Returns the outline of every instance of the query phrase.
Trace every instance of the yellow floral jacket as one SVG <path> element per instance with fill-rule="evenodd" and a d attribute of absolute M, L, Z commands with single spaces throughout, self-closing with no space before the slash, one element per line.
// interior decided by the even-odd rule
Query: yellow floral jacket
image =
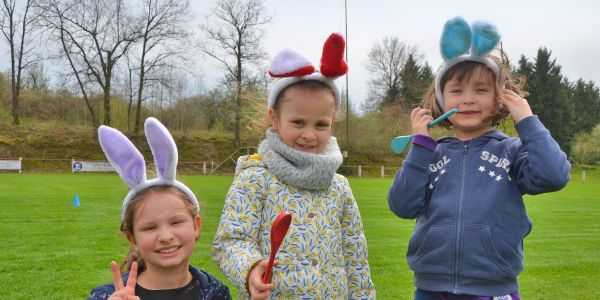
<path fill-rule="evenodd" d="M 251 267 L 262 259 L 267 259 L 270 252 L 270 229 L 273 222 L 280 212 L 285 210 L 291 213 L 294 219 L 276 257 L 280 264 L 273 269 L 273 283 L 276 287 L 271 293 L 271 299 L 375 299 L 375 289 L 370 277 L 366 242 L 359 211 L 346 178 L 336 173 L 330 187 L 322 190 L 297 189 L 284 183 L 270 173 L 258 154 L 239 157 L 235 178 L 226 197 L 225 204 L 213 244 L 212 255 L 213 259 L 238 290 L 240 299 L 250 299 L 246 286 L 246 279 Z"/>

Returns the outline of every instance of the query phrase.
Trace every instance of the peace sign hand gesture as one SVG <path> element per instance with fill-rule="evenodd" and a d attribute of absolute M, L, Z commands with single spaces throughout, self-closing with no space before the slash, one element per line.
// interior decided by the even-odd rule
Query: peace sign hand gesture
<path fill-rule="evenodd" d="M 114 285 L 115 287 L 115 292 L 110 296 L 108 300 L 140 300 L 139 296 L 135 296 L 135 289 L 137 278 L 137 272 L 138 266 L 136 261 L 132 263 L 130 271 L 126 286 L 123 282 L 122 277 L 117 264 L 113 261 L 111 264 Z"/>

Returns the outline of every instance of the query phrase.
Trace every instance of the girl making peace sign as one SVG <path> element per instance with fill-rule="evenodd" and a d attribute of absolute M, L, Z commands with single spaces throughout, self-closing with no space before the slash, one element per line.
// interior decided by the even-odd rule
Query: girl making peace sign
<path fill-rule="evenodd" d="M 102 285 L 93 289 L 87 300 L 194 299 L 231 299 L 228 288 L 213 276 L 189 264 L 190 259 L 199 235 L 201 222 L 198 203 L 194 193 L 186 186 L 175 179 L 177 160 L 177 149 L 173 139 L 166 128 L 156 119 L 150 118 L 145 121 L 145 133 L 155 160 L 158 177 L 147 181 L 143 156 L 127 138 L 118 130 L 102 125 L 98 131 L 100 144 L 111 164 L 131 189 L 123 202 L 121 231 L 125 234 L 131 246 L 130 251 L 119 269 L 116 263 L 112 262 L 113 283 Z M 127 272 L 121 277 L 121 271 Z"/>

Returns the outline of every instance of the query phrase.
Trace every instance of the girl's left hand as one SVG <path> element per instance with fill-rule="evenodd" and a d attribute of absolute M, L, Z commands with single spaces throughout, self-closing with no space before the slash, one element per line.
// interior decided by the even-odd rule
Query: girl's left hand
<path fill-rule="evenodd" d="M 269 261 L 265 260 L 262 260 L 251 269 L 247 279 L 248 290 L 249 290 L 252 300 L 260 300 L 269 299 L 270 293 L 275 287 L 272 283 L 263 284 L 262 279 Z M 280 264 L 276 261 L 275 261 L 274 265 Z"/>
<path fill-rule="evenodd" d="M 533 115 L 531 108 L 528 103 L 526 99 L 523 98 L 519 95 L 513 91 L 508 89 L 504 89 L 502 94 L 499 100 L 500 103 L 504 104 L 511 114 L 516 124 L 520 121 L 525 118 Z"/>
<path fill-rule="evenodd" d="M 113 280 L 115 291 L 107 300 L 140 300 L 139 296 L 135 296 L 135 288 L 137 281 L 137 268 L 138 270 L 137 262 L 133 262 L 129 274 L 129 278 L 126 285 L 124 284 L 118 265 L 113 261 L 111 265 L 113 276 Z"/>

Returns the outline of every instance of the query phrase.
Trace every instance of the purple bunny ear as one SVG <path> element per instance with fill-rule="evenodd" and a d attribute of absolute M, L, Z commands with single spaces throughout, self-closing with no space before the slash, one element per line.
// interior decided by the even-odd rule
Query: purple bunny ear
<path fill-rule="evenodd" d="M 175 180 L 176 170 L 178 159 L 178 154 L 176 145 L 171 135 L 165 126 L 161 122 L 154 118 L 151 117 L 145 120 L 145 134 L 153 154 L 156 166 L 158 177 L 168 180 Z"/>
<path fill-rule="evenodd" d="M 146 180 L 146 170 L 144 158 L 139 151 L 128 138 L 119 131 L 110 127 L 102 125 L 98 129 L 99 142 L 106 156 L 113 167 L 125 182 L 132 189 L 142 182 Z"/>

